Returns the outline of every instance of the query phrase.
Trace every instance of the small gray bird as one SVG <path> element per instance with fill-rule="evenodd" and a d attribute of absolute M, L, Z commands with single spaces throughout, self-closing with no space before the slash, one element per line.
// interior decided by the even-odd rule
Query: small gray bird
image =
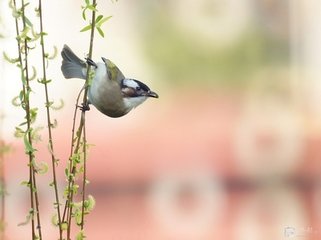
<path fill-rule="evenodd" d="M 149 97 L 158 98 L 158 94 L 150 90 L 148 86 L 138 80 L 126 78 L 114 63 L 107 59 L 102 57 L 103 63 L 101 62 L 96 63 L 87 58 L 87 62 L 82 60 L 74 54 L 72 50 L 65 44 L 61 53 L 63 59 L 61 69 L 65 78 L 75 78 L 86 79 L 87 64 L 94 66 L 95 76 L 88 90 L 88 100 L 89 104 L 93 104 L 99 111 L 108 116 L 115 118 L 123 116 L 142 103 Z"/>

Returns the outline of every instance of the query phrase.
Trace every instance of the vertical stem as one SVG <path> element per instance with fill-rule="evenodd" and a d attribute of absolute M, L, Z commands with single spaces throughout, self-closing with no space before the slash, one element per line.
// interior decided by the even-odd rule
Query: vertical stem
<path fill-rule="evenodd" d="M 83 141 L 84 167 L 83 175 L 82 192 L 82 207 L 81 230 L 83 230 L 84 226 L 84 216 L 85 212 L 84 210 L 85 198 L 86 178 L 87 168 L 86 170 L 87 146 L 85 123 L 85 110 L 82 115 L 83 123 Z M 95 18 L 96 11 L 92 11 L 92 17 L 91 24 L 92 22 L 90 38 L 89 55 L 90 60 L 92 58 L 93 44 L 95 28 L 95 22 L 96 16 Z M 88 105 L 88 98 L 87 100 L 89 75 L 91 66 L 88 63 L 87 69 L 86 82 L 84 95 L 83 99 L 83 103 L 85 106 Z M 93 4 L 96 8 L 97 2 L 96 4 L 96 0 L 93 0 Z"/>
<path fill-rule="evenodd" d="M 83 174 L 82 191 L 82 207 L 81 224 L 81 230 L 85 229 L 84 228 L 84 224 L 85 206 L 85 196 L 86 184 L 87 168 L 86 164 L 87 160 L 87 146 L 86 133 L 85 116 L 83 117 L 84 119 L 83 136 L 83 152 L 84 156 L 83 169 L 84 167 Z M 85 114 L 85 112 L 82 113 Z"/>
<path fill-rule="evenodd" d="M 29 155 L 29 180 L 30 188 L 29 186 L 30 192 L 30 201 L 32 214 L 31 218 L 32 238 L 33 240 L 35 237 L 35 227 L 33 214 L 34 210 L 33 189 L 33 181 L 31 175 L 32 177 L 32 157 L 30 153 Z M 23 77 L 24 73 L 23 60 L 22 62 L 21 47 L 20 41 L 18 38 L 20 32 L 19 27 L 18 20 L 19 19 L 15 18 L 15 25 L 17 38 L 18 54 L 19 61 L 21 72 L 21 76 Z M 26 87 L 23 82 L 22 86 L 22 90 L 24 98 L 25 98 L 26 94 Z M 17 7 L 16 0 L 13 0 L 15 11 L 17 11 Z M 27 106 L 25 106 L 26 111 L 27 113 Z M 21 8 L 24 9 L 24 7 Z"/>
<path fill-rule="evenodd" d="M 62 233 L 61 220 L 60 205 L 56 173 L 56 161 L 54 153 L 54 149 L 52 133 L 52 126 L 51 122 L 50 109 L 49 96 L 47 82 L 46 72 L 45 61 L 45 49 L 43 25 L 42 5 L 42 1 L 40 0 L 39 0 L 39 6 L 40 28 L 40 36 L 42 55 L 42 60 L 43 80 L 45 92 L 46 106 L 47 123 L 49 142 L 50 153 L 51 155 L 52 169 L 53 183 L 55 195 L 55 205 L 56 205 L 58 221 L 59 231 L 60 240 L 62 240 Z"/>
<path fill-rule="evenodd" d="M 39 238 L 40 240 L 42 239 L 42 235 L 40 219 L 39 204 L 37 189 L 35 173 L 34 164 L 34 159 L 35 157 L 33 153 L 29 151 L 28 153 L 29 157 L 29 163 L 30 185 L 30 191 L 31 203 L 31 207 L 33 214 L 36 212 L 37 222 L 37 227 Z M 30 86 L 29 82 L 28 61 L 28 42 L 26 37 L 24 40 L 24 53 L 25 57 L 24 61 L 25 83 L 26 85 L 24 89 L 24 100 L 27 123 L 28 141 L 32 147 L 32 138 L 30 129 L 31 129 L 30 105 L 29 98 Z M 27 28 L 26 27 L 25 14 L 25 7 L 24 0 L 22 0 L 22 17 L 23 29 Z M 32 217 L 32 221 L 33 235 L 35 239 L 35 229 L 34 217 Z"/>
<path fill-rule="evenodd" d="M 42 240 L 42 236 L 41 223 L 40 218 L 39 205 L 39 201 L 37 191 L 36 176 L 34 167 L 32 167 L 32 175 L 34 187 L 35 188 L 34 195 L 36 210 L 37 223 L 37 227 L 36 227 L 38 231 L 39 239 L 40 240 Z"/>
<path fill-rule="evenodd" d="M 30 144 L 32 147 L 31 125 L 30 108 L 29 99 L 30 87 L 29 83 L 28 62 L 28 43 L 26 37 L 24 40 L 23 50 L 24 54 L 24 62 L 23 62 L 21 53 L 22 49 L 20 42 L 19 35 L 20 32 L 19 27 L 18 18 L 15 18 L 15 26 L 16 30 L 18 51 L 19 57 L 19 61 L 21 72 L 22 81 L 23 107 L 25 111 L 26 115 L 27 125 L 27 137 Z M 39 207 L 39 203 L 37 191 L 34 164 L 34 155 L 32 151 L 28 151 L 29 165 L 30 202 L 31 208 L 31 224 L 32 230 L 31 232 L 32 236 L 32 240 L 36 238 L 36 230 L 35 225 L 34 214 L 36 213 L 37 218 L 37 222 L 38 236 L 40 240 L 42 239 L 42 234 L 41 229 Z M 25 14 L 25 7 L 24 0 L 21 1 L 22 19 L 23 29 L 27 28 L 26 27 Z M 17 12 L 17 5 L 15 0 L 13 0 L 14 7 Z"/>
<path fill-rule="evenodd" d="M 82 92 L 84 88 L 82 88 L 78 95 L 76 102 L 75 107 L 73 118 L 72 133 L 72 141 L 71 145 L 70 156 L 74 155 L 73 154 L 74 149 L 75 133 L 75 129 L 77 113 L 78 112 L 79 100 Z M 69 199 L 69 195 L 68 195 L 66 200 L 62 217 L 61 221 L 62 223 L 65 222 L 67 212 L 68 208 Z M 71 185 L 71 181 L 69 178 L 68 180 L 68 194 L 70 191 Z M 72 169 L 72 161 L 69 157 L 69 169 Z M 68 215 L 67 218 L 68 220 Z"/>
<path fill-rule="evenodd" d="M 31 217 L 32 233 L 32 239 L 34 239 L 36 238 L 35 229 L 34 212 L 35 212 L 34 208 L 34 204 L 33 187 L 33 182 L 32 173 L 33 175 L 32 165 L 31 161 L 32 157 L 29 157 L 29 174 L 30 194 L 31 212 Z"/>
<path fill-rule="evenodd" d="M 71 230 L 71 223 L 72 211 L 73 207 L 72 205 L 74 194 L 73 188 L 74 184 L 74 178 L 73 179 L 70 180 L 69 188 L 67 206 L 67 219 L 68 223 L 67 236 L 67 240 L 71 239 L 70 238 Z M 85 111 L 83 111 L 81 117 L 79 125 L 77 132 L 77 142 L 75 147 L 74 154 L 79 152 L 82 133 L 84 131 L 85 121 Z M 93 45 L 95 26 L 96 13 L 95 9 L 92 13 L 91 27 L 90 42 L 88 58 L 92 59 Z M 87 68 L 85 87 L 83 98 L 83 106 L 89 105 L 88 104 L 87 96 L 88 92 L 89 78 L 91 67 L 88 63 Z M 71 161 L 70 165 L 72 170 L 71 174 L 73 178 L 76 172 L 76 165 L 75 167 Z M 84 145 L 84 156 L 86 156 L 86 151 L 87 151 L 85 143 L 87 139 L 85 139 L 83 143 Z M 83 229 L 84 220 L 84 216 L 82 216 L 82 220 L 81 229 Z M 97 4 L 96 1 L 97 0 L 93 0 L 93 4 L 92 4 L 95 8 Z M 83 195 L 84 193 L 85 188 L 83 185 Z M 86 178 L 85 174 L 83 178 Z M 84 215 L 84 212 L 81 213 Z M 86 172 L 86 170 L 83 171 Z M 85 158 L 84 161 L 85 163 Z M 84 200 L 83 203 L 84 205 Z"/>

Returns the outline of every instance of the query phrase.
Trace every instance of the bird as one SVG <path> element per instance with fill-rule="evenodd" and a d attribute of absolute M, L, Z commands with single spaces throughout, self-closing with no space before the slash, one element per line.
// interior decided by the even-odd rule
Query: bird
<path fill-rule="evenodd" d="M 88 64 L 93 66 L 93 69 L 95 74 L 93 79 L 89 86 L 88 93 L 88 103 L 93 105 L 102 113 L 112 118 L 122 117 L 141 104 L 148 98 L 159 98 L 158 94 L 150 90 L 148 86 L 142 82 L 136 79 L 126 78 L 116 65 L 110 60 L 103 57 L 101 58 L 103 62 L 99 62 L 95 63 L 93 60 L 86 58 L 86 61 L 82 60 L 73 52 L 69 46 L 65 44 L 61 52 L 62 60 L 61 70 L 65 78 L 68 79 L 73 78 L 86 79 L 87 69 Z"/>

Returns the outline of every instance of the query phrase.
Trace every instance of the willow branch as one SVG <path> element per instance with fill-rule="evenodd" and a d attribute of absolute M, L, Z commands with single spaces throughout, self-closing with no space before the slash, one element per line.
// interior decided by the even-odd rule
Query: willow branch
<path fill-rule="evenodd" d="M 67 207 L 67 220 L 68 224 L 67 235 L 67 239 L 70 239 L 71 229 L 71 223 L 72 211 L 73 207 L 72 205 L 74 194 L 73 187 L 75 179 L 73 177 L 71 180 L 70 188 Z M 85 110 L 83 110 L 82 113 L 79 125 L 77 132 L 77 140 L 73 154 L 78 154 L 80 150 L 80 145 L 82 137 L 83 130 L 85 126 Z M 93 45 L 95 25 L 96 12 L 94 9 L 92 12 L 91 31 L 88 58 L 92 59 Z M 87 95 L 88 97 L 88 89 L 90 77 L 91 66 L 88 64 L 87 66 L 86 79 L 82 104 L 83 106 L 87 106 L 88 104 Z M 74 164 L 71 169 L 71 175 L 74 176 L 75 174 L 76 170 L 76 166 Z M 83 141 L 84 149 L 83 147 L 84 155 L 85 157 L 86 155 L 86 150 L 87 152 L 85 141 L 86 143 L 86 139 L 84 137 L 84 143 Z M 93 4 L 92 4 L 95 8 L 97 4 L 96 1 L 97 0 L 93 0 Z M 83 229 L 84 220 L 82 215 L 82 218 L 81 229 Z M 84 193 L 84 186 L 83 188 L 83 195 Z M 86 159 L 84 159 L 85 163 Z M 74 141 L 73 138 L 72 141 Z M 86 178 L 86 176 L 83 177 Z M 84 200 L 83 203 L 84 205 Z"/>
<path fill-rule="evenodd" d="M 39 6 L 40 30 L 40 39 L 41 43 L 42 59 L 42 65 L 43 77 L 42 81 L 44 85 L 45 94 L 47 122 L 48 136 L 49 140 L 48 141 L 51 157 L 52 168 L 53 184 L 55 196 L 55 203 L 57 211 L 58 222 L 60 239 L 62 239 L 62 231 L 61 220 L 60 205 L 56 173 L 56 163 L 57 165 L 56 159 L 54 153 L 54 147 L 52 133 L 52 126 L 50 112 L 50 107 L 49 94 L 47 80 L 46 72 L 45 59 L 45 45 L 44 40 L 43 19 L 42 6 L 42 2 L 43 1 L 39 0 Z"/>
<path fill-rule="evenodd" d="M 21 72 L 21 76 L 25 75 L 24 74 L 23 66 L 23 62 L 21 52 L 21 46 L 20 41 L 18 38 L 20 32 L 19 27 L 18 19 L 16 17 L 15 20 L 15 24 L 17 40 L 18 51 L 18 55 Z M 30 199 L 31 209 L 34 209 L 33 190 L 32 177 L 32 156 L 30 152 L 29 155 L 29 181 L 30 187 L 29 185 L 30 193 Z M 35 235 L 35 225 L 33 216 L 32 215 L 31 221 L 32 235 L 32 239 L 34 239 Z M 26 96 L 26 87 L 23 82 L 22 87 L 23 96 Z M 15 11 L 17 11 L 17 7 L 16 0 L 13 0 Z M 25 111 L 27 112 L 27 103 L 25 107 L 26 109 Z M 30 122 L 28 120 L 28 124 L 29 125 L 30 125 Z M 29 128 L 30 126 L 27 127 Z"/>

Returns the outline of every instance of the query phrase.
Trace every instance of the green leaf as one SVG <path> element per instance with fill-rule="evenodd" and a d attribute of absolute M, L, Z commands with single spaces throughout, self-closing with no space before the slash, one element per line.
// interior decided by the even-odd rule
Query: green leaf
<path fill-rule="evenodd" d="M 102 37 L 104 38 L 104 33 L 100 27 L 96 26 L 96 28 L 101 36 Z"/>
<path fill-rule="evenodd" d="M 89 195 L 87 200 L 85 200 L 85 206 L 87 211 L 89 211 L 93 210 L 94 206 L 95 208 L 96 202 L 93 196 L 91 195 Z"/>
<path fill-rule="evenodd" d="M 49 168 L 47 163 L 45 162 L 42 162 L 34 164 L 36 165 L 35 168 L 38 174 L 43 174 L 47 173 Z"/>
<path fill-rule="evenodd" d="M 77 194 L 78 193 L 79 185 L 75 184 L 72 186 L 72 190 L 74 194 Z"/>
<path fill-rule="evenodd" d="M 13 2 L 13 0 L 9 0 L 9 4 L 8 4 L 10 9 L 14 9 L 15 8 Z"/>
<path fill-rule="evenodd" d="M 33 65 L 32 67 L 32 74 L 30 78 L 29 76 L 29 81 L 31 81 L 35 79 L 37 75 L 36 69 Z"/>
<path fill-rule="evenodd" d="M 24 8 L 25 8 L 31 3 L 28 2 L 24 4 L 23 7 Z"/>
<path fill-rule="evenodd" d="M 20 122 L 19 126 L 22 126 L 27 124 L 27 121 L 25 121 L 21 123 Z M 23 137 L 22 135 L 21 137 Z"/>
<path fill-rule="evenodd" d="M 24 135 L 24 142 L 26 153 L 32 153 L 36 151 L 36 148 L 35 150 L 29 140 L 29 133 L 31 130 L 30 128 Z"/>
<path fill-rule="evenodd" d="M 26 78 L 22 70 L 21 73 L 21 80 L 24 86 L 26 86 Z"/>
<path fill-rule="evenodd" d="M 30 185 L 29 181 L 22 181 L 20 184 L 20 185 L 29 187 Z"/>
<path fill-rule="evenodd" d="M 68 179 L 70 175 L 69 169 L 67 167 L 65 170 L 65 175 L 67 178 Z"/>
<path fill-rule="evenodd" d="M 94 5 L 88 5 L 87 8 L 92 11 L 96 11 L 96 9 Z"/>
<path fill-rule="evenodd" d="M 32 214 L 28 214 L 26 217 L 25 221 L 18 224 L 18 226 L 22 226 L 27 225 L 30 221 L 32 217 Z"/>
<path fill-rule="evenodd" d="M 57 227 L 59 224 L 59 222 L 57 214 L 54 214 L 51 219 L 51 223 L 55 226 Z"/>
<path fill-rule="evenodd" d="M 103 15 L 99 15 L 96 19 L 95 23 L 96 21 L 96 25 L 103 17 Z"/>
<path fill-rule="evenodd" d="M 77 209 L 74 214 L 75 220 L 77 225 L 80 226 L 82 222 L 82 211 L 79 209 Z"/>
<path fill-rule="evenodd" d="M 21 103 L 23 102 L 25 98 L 24 96 L 24 92 L 22 89 L 19 94 L 19 98 Z"/>
<path fill-rule="evenodd" d="M 48 101 L 50 102 L 45 103 L 45 107 L 50 107 L 53 103 L 53 101 Z"/>
<path fill-rule="evenodd" d="M 3 51 L 3 56 L 6 61 L 13 64 L 19 62 L 19 59 L 17 58 L 10 58 L 5 51 L 4 53 Z"/>
<path fill-rule="evenodd" d="M 52 54 L 47 56 L 47 59 L 53 60 L 52 59 L 56 58 L 57 54 L 58 54 L 58 50 L 56 46 L 54 46 L 54 52 Z"/>
<path fill-rule="evenodd" d="M 80 231 L 76 236 L 76 240 L 84 240 L 86 237 L 83 231 Z"/>
<path fill-rule="evenodd" d="M 96 21 L 96 23 L 98 27 L 101 27 L 103 23 L 104 23 L 110 19 L 111 18 L 113 17 L 111 16 L 109 16 L 102 19 L 102 20 L 97 23 Z"/>
<path fill-rule="evenodd" d="M 14 136 L 18 138 L 24 137 L 25 133 L 21 128 L 17 127 L 16 126 Z"/>
<path fill-rule="evenodd" d="M 32 136 L 31 136 L 33 141 L 36 142 L 40 142 L 41 140 L 41 136 L 40 132 L 43 128 L 44 127 L 39 127 L 41 126 L 37 127 L 35 129 L 34 128 L 32 132 Z"/>
<path fill-rule="evenodd" d="M 82 17 L 85 21 L 86 19 L 86 12 L 87 8 L 85 7 L 82 12 Z"/>
<path fill-rule="evenodd" d="M 51 82 L 53 80 L 49 79 L 45 79 L 47 80 L 41 79 L 37 79 L 37 82 L 42 84 L 46 84 Z"/>
<path fill-rule="evenodd" d="M 13 98 L 11 102 L 13 106 L 18 107 L 22 106 L 21 105 L 21 101 L 19 96 L 17 96 Z"/>
<path fill-rule="evenodd" d="M 12 16 L 16 19 L 20 18 L 20 17 L 22 14 L 22 12 L 17 10 L 14 8 L 12 10 Z"/>
<path fill-rule="evenodd" d="M 91 25 L 88 25 L 86 26 L 80 30 L 80 32 L 84 32 L 90 30 L 91 29 Z"/>
<path fill-rule="evenodd" d="M 52 104 L 51 103 L 50 108 L 54 110 L 59 110 L 63 108 L 64 107 L 64 103 L 63 99 L 60 99 L 58 104 L 56 103 L 57 104 Z"/>
<path fill-rule="evenodd" d="M 18 224 L 18 226 L 23 226 L 28 224 L 32 218 L 34 214 L 34 209 L 31 208 L 29 211 L 28 215 L 26 216 L 26 220 L 23 222 Z"/>
<path fill-rule="evenodd" d="M 37 6 L 34 10 L 36 14 L 37 18 L 38 17 L 40 16 L 40 12 L 38 7 Z"/>
<path fill-rule="evenodd" d="M 38 108 L 31 108 L 29 111 L 30 115 L 30 119 L 31 123 L 34 123 L 37 117 L 38 113 Z"/>
<path fill-rule="evenodd" d="M 30 29 L 32 30 L 32 34 L 33 38 L 32 41 L 35 41 L 39 39 L 41 35 L 42 34 L 37 33 L 33 27 Z"/>
<path fill-rule="evenodd" d="M 68 223 L 67 222 L 63 222 L 62 224 L 61 222 L 61 228 L 64 232 L 65 231 L 68 229 Z"/>
<path fill-rule="evenodd" d="M 25 22 L 28 26 L 32 27 L 33 25 L 30 20 L 26 17 L 25 18 L 24 16 Z"/>
<path fill-rule="evenodd" d="M 23 30 L 21 34 L 20 35 L 20 39 L 28 39 L 28 36 L 27 35 L 30 30 L 31 30 L 30 27 L 26 26 Z"/>

